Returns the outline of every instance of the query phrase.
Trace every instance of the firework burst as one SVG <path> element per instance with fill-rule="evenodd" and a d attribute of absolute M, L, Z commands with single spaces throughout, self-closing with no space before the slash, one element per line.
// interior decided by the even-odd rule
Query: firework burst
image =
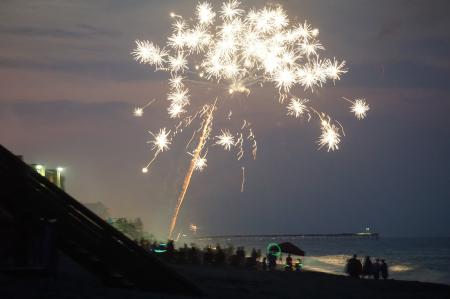
<path fill-rule="evenodd" d="M 195 234 L 197 233 L 198 227 L 198 226 L 194 224 L 190 224 L 189 226 L 189 230 L 193 232 Z"/>
<path fill-rule="evenodd" d="M 371 109 L 370 108 L 368 104 L 366 103 L 365 99 L 356 99 L 351 107 L 351 111 L 354 112 L 355 116 L 360 120 L 365 118 L 367 114 L 367 111 Z"/>
<path fill-rule="evenodd" d="M 339 149 L 339 145 L 341 137 L 339 132 L 339 128 L 328 120 L 323 120 L 322 123 L 321 128 L 322 132 L 318 142 L 319 146 L 319 148 L 326 147 L 327 147 L 327 151 L 333 150 L 332 151 Z"/>
<path fill-rule="evenodd" d="M 157 149 L 157 152 L 162 152 L 169 149 L 169 146 L 171 143 L 168 138 L 170 131 L 166 132 L 166 128 L 162 128 L 164 129 L 160 129 L 159 133 L 155 134 L 151 132 L 148 132 L 154 137 L 154 139 L 147 142 L 153 144 L 153 149 Z"/>
<path fill-rule="evenodd" d="M 231 150 L 231 147 L 235 145 L 234 136 L 227 130 L 223 131 L 223 129 L 221 135 L 217 136 L 216 135 L 217 140 L 215 144 L 222 146 L 225 150 Z"/>
<path fill-rule="evenodd" d="M 287 107 L 288 112 L 287 115 L 290 115 L 295 117 L 296 118 L 297 118 L 305 114 L 306 113 L 308 113 L 308 109 L 306 105 L 309 101 L 308 99 L 304 99 L 292 98 L 290 101 L 289 105 Z"/>
<path fill-rule="evenodd" d="M 240 131 L 235 132 L 219 128 L 215 136 L 211 135 L 213 128 L 213 116 L 225 97 L 240 95 L 248 97 L 255 86 L 272 86 L 278 93 L 278 101 L 285 106 L 284 101 L 290 99 L 286 105 L 287 115 L 298 118 L 307 114 L 309 120 L 313 117 L 320 121 L 321 133 L 318 141 L 319 149 L 325 148 L 329 151 L 337 150 L 344 134 L 343 129 L 339 122 L 320 112 L 317 107 L 313 107 L 311 99 L 313 92 L 329 82 L 335 84 L 347 70 L 343 61 L 323 57 L 322 52 L 326 49 L 318 38 L 320 31 L 307 22 L 297 23 L 289 19 L 285 10 L 279 5 L 266 6 L 260 9 L 244 10 L 238 0 L 225 1 L 217 11 L 209 2 L 201 2 L 195 7 L 193 18 L 185 18 L 175 13 L 169 14 L 174 20 L 172 31 L 164 48 L 146 40 L 136 40 L 136 47 L 131 53 L 136 61 L 153 66 L 156 70 L 170 73 L 168 81 L 169 90 L 167 96 L 168 103 L 167 110 L 169 118 L 176 123 L 171 130 L 161 129 L 149 143 L 153 145 L 154 156 L 144 169 L 146 173 L 150 165 L 160 153 L 168 150 L 172 139 L 196 120 L 200 122 L 188 143 L 186 149 L 198 139 L 197 146 L 191 150 L 192 159 L 182 187 L 170 228 L 170 238 L 176 225 L 177 216 L 194 170 L 203 171 L 207 165 L 206 153 L 210 145 L 218 145 L 227 151 L 237 149 L 236 159 L 241 160 L 245 154 L 244 142 L 248 142 L 252 148 L 251 157 L 256 158 L 257 144 L 253 129 L 246 120 Z M 216 98 L 214 104 L 191 101 L 191 91 L 194 85 L 201 86 L 215 94 L 212 98 Z M 351 110 L 358 119 L 363 119 L 370 108 L 363 98 L 351 102 Z M 297 87 L 303 88 L 303 93 L 309 93 L 308 99 L 293 94 Z M 142 116 L 144 110 L 136 107 L 135 116 Z M 232 111 L 226 110 L 225 114 L 231 121 Z M 244 167 L 242 173 L 244 182 Z"/>

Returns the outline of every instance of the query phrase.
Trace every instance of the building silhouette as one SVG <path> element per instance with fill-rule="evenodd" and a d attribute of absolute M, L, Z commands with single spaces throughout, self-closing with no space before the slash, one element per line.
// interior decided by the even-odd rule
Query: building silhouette
<path fill-rule="evenodd" d="M 64 181 L 60 171 L 53 172 L 40 165 L 27 165 L 18 157 L 0 145 L 0 227 L 0 269 L 5 273 L 18 277 L 32 273 L 36 275 L 46 275 L 63 280 L 67 278 L 56 274 L 61 271 L 76 274 L 71 265 L 74 261 L 81 268 L 97 277 L 104 286 L 184 295 L 201 296 L 204 292 L 186 278 L 178 273 L 149 251 L 143 248 L 61 189 L 57 185 L 63 186 Z M 78 279 L 73 280 L 69 278 L 63 283 L 72 283 Z M 70 259 L 72 263 L 63 263 Z"/>
<path fill-rule="evenodd" d="M 41 175 L 48 179 L 51 182 L 59 187 L 60 189 L 65 190 L 65 178 L 63 174 L 63 168 L 59 167 L 52 169 L 47 169 L 46 166 L 39 164 L 31 164 L 30 166 L 34 169 Z"/>

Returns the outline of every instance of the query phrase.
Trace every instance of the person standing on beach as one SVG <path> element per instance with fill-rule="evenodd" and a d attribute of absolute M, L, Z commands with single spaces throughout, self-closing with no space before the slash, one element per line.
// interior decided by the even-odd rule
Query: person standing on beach
<path fill-rule="evenodd" d="M 373 267 L 372 264 L 370 257 L 371 256 L 366 256 L 365 261 L 364 259 L 363 270 L 363 275 L 362 273 L 363 278 L 370 278 L 373 272 L 372 267 Z"/>
<path fill-rule="evenodd" d="M 388 271 L 388 266 L 385 261 L 386 260 L 382 259 L 381 262 L 380 270 L 382 278 L 385 280 L 388 279 L 389 274 Z"/>
<path fill-rule="evenodd" d="M 292 271 L 293 266 L 292 262 L 292 258 L 290 254 L 289 253 L 287 259 L 286 257 L 286 261 L 285 270 L 288 271 Z"/>
<path fill-rule="evenodd" d="M 255 248 L 253 248 L 251 254 L 250 259 L 248 261 L 248 266 L 251 267 L 255 267 L 256 265 L 257 260 L 258 256 L 258 254 Z"/>
<path fill-rule="evenodd" d="M 302 263 L 302 259 L 299 258 L 295 264 L 295 270 L 296 272 L 300 272 L 302 269 L 303 264 Z"/>
<path fill-rule="evenodd" d="M 346 268 L 346 272 L 348 273 L 350 277 L 357 278 L 359 278 L 362 273 L 362 265 L 360 260 L 358 259 L 356 254 L 354 254 L 353 257 L 348 260 Z"/>
<path fill-rule="evenodd" d="M 246 254 L 244 248 L 245 247 L 238 247 L 236 253 L 238 261 L 238 265 L 241 266 L 245 264 L 245 260 Z"/>
<path fill-rule="evenodd" d="M 380 274 L 381 266 L 380 261 L 377 257 L 375 264 L 374 262 L 372 269 L 373 267 L 373 275 L 375 280 L 378 280 L 380 276 Z"/>
<path fill-rule="evenodd" d="M 268 257 L 269 270 L 275 270 L 276 268 L 276 262 L 277 258 L 275 254 L 271 252 L 269 252 Z"/>

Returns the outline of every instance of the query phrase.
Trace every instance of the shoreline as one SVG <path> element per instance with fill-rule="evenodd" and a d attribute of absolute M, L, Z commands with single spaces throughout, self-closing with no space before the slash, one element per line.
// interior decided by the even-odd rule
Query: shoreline
<path fill-rule="evenodd" d="M 425 282 L 388 279 L 389 280 L 354 279 L 347 276 L 306 270 L 301 272 L 288 272 L 280 270 L 268 271 L 240 268 L 236 268 L 229 266 L 199 265 L 172 265 L 176 270 L 196 283 L 212 298 L 245 298 L 270 298 L 358 298 L 362 297 L 369 298 L 447 298 L 450 293 L 450 285 Z"/>
<path fill-rule="evenodd" d="M 449 238 L 402 238 L 386 237 L 378 239 L 304 239 L 280 239 L 276 241 L 289 241 L 306 251 L 306 256 L 302 258 L 304 267 L 321 272 L 336 274 L 344 274 L 346 262 L 353 254 L 358 254 L 358 258 L 362 261 L 364 257 L 368 255 L 373 259 L 378 258 L 387 260 L 389 268 L 390 276 L 395 279 L 410 281 L 419 281 L 443 284 L 450 284 L 450 274 L 448 271 L 449 254 L 448 250 Z M 219 243 L 223 247 L 236 244 L 243 246 L 248 250 L 252 248 L 260 249 L 264 252 L 266 244 L 273 240 L 261 239 L 253 239 L 249 240 L 233 240 L 227 242 Z M 432 255 L 437 250 L 442 253 L 438 255 Z M 426 256 L 419 254 L 422 252 L 427 252 Z M 201 243 L 200 247 L 206 246 L 205 243 Z"/>
<path fill-rule="evenodd" d="M 393 280 L 354 279 L 347 276 L 306 270 L 299 272 L 289 272 L 281 270 L 264 271 L 259 268 L 254 269 L 227 265 L 187 264 L 170 263 L 168 265 L 202 290 L 205 296 L 195 297 L 142 291 L 134 289 L 108 287 L 75 263 L 66 258 L 61 266 L 59 273 L 55 278 L 49 278 L 32 276 L 0 274 L 0 298 L 16 299 L 29 298 L 52 298 L 97 299 L 101 298 L 116 299 L 145 299 L 211 298 L 225 299 L 236 298 L 257 299 L 280 298 L 292 299 L 301 297 L 314 299 L 335 298 L 363 298 L 367 299 L 386 298 L 434 298 L 441 299 L 447 298 L 450 293 L 450 285 L 415 281 Z"/>

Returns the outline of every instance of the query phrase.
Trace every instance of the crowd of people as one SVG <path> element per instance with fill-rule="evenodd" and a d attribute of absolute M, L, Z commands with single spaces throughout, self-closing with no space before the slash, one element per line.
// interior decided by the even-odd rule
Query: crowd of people
<path fill-rule="evenodd" d="M 176 249 L 173 240 L 163 244 L 142 239 L 137 243 L 148 250 L 158 254 L 161 258 L 170 263 L 183 264 L 193 264 L 216 265 L 220 266 L 225 265 L 257 269 L 265 271 L 278 269 L 277 262 L 282 260 L 280 256 L 274 252 L 269 252 L 263 256 L 261 250 L 253 248 L 249 256 L 247 256 L 244 246 L 235 248 L 231 245 L 223 248 L 218 244 L 214 247 L 209 245 L 199 249 L 194 243 L 189 246 L 185 243 L 183 247 Z M 358 258 L 356 254 L 347 261 L 345 271 L 350 277 L 357 278 L 372 278 L 378 280 L 381 278 L 385 280 L 389 277 L 388 265 L 384 259 L 376 259 L 373 263 L 369 256 L 366 256 L 363 263 Z M 302 259 L 298 258 L 294 261 L 289 253 L 283 264 L 284 270 L 298 272 L 302 270 L 303 266 Z"/>
<path fill-rule="evenodd" d="M 381 278 L 385 280 L 389 278 L 389 273 L 388 266 L 385 260 L 377 258 L 373 263 L 370 256 L 366 256 L 363 263 L 358 259 L 356 254 L 347 261 L 346 268 L 346 272 L 350 277 L 357 278 L 369 278 L 373 277 L 373 279 L 378 280 Z"/>
<path fill-rule="evenodd" d="M 302 270 L 303 266 L 302 260 L 301 258 L 297 258 L 297 260 L 294 264 L 293 261 L 293 260 L 290 254 L 287 255 L 286 260 L 284 267 L 285 270 L 288 271 L 292 271 L 299 272 Z"/>
<path fill-rule="evenodd" d="M 244 247 L 239 247 L 235 248 L 230 245 L 224 248 L 222 248 L 218 243 L 215 247 L 211 246 L 200 248 L 193 244 L 189 246 L 186 244 L 182 247 L 175 249 L 174 242 L 170 241 L 164 244 L 153 242 L 154 243 L 144 240 L 140 240 L 138 243 L 144 248 L 156 253 L 163 259 L 170 263 L 185 264 L 227 265 L 242 267 L 256 267 L 262 255 L 261 250 L 252 249 L 250 256 L 247 256 Z"/>
<path fill-rule="evenodd" d="M 183 247 L 176 249 L 173 240 L 163 244 L 142 239 L 136 242 L 142 247 L 159 255 L 161 258 L 170 263 L 183 264 L 226 265 L 237 267 L 241 267 L 257 269 L 265 271 L 277 269 L 277 262 L 282 260 L 275 252 L 269 252 L 263 255 L 260 249 L 252 249 L 248 257 L 244 247 L 240 247 L 234 248 L 231 244 L 224 248 L 218 244 L 214 247 L 209 245 L 199 249 L 194 243 L 189 246 L 185 243 Z M 285 259 L 284 269 L 287 271 L 294 271 L 299 272 L 302 268 L 302 260 L 298 259 L 294 262 L 290 254 Z"/>

